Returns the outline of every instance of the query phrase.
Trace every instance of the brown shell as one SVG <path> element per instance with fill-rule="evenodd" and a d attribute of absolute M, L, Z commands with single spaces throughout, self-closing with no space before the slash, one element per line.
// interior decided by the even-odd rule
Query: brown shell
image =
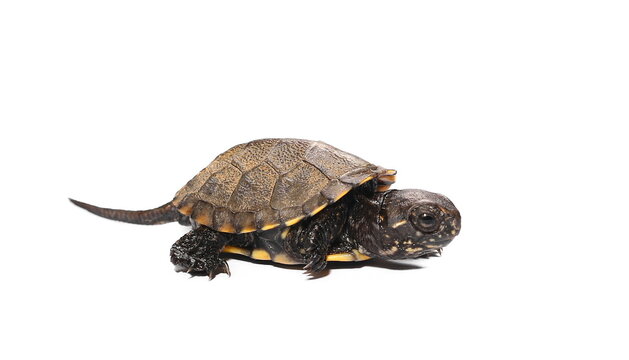
<path fill-rule="evenodd" d="M 223 153 L 179 190 L 172 202 L 182 214 L 189 216 L 197 222 L 221 232 L 242 233 L 270 229 L 281 225 L 290 226 L 309 216 L 314 215 L 330 204 L 338 200 L 355 187 L 373 178 L 379 178 L 379 190 L 389 187 L 394 180 L 395 171 L 376 166 L 322 142 L 294 139 L 262 139 L 235 146 Z"/>

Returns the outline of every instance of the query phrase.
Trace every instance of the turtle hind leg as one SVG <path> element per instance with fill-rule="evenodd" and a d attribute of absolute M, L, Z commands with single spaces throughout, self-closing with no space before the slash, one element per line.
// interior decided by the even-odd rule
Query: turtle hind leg
<path fill-rule="evenodd" d="M 226 261 L 220 257 L 220 253 L 228 240 L 226 236 L 204 226 L 201 226 L 190 231 L 173 244 L 170 253 L 171 262 L 175 265 L 177 271 L 184 271 L 194 275 L 203 274 L 209 276 L 212 280 L 217 274 L 224 273 L 231 275 Z"/>

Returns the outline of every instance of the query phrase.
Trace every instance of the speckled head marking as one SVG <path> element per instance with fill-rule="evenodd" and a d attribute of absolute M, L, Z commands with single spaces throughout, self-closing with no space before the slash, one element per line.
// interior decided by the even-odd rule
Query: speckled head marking
<path fill-rule="evenodd" d="M 459 232 L 461 227 L 461 217 L 459 212 L 451 201 L 443 195 L 421 190 L 392 190 L 386 192 L 380 199 L 381 203 L 378 218 L 378 229 L 373 235 L 375 241 L 367 241 L 362 245 L 368 253 L 378 256 L 393 259 L 400 259 L 415 258 L 439 252 L 441 248 L 449 244 Z"/>

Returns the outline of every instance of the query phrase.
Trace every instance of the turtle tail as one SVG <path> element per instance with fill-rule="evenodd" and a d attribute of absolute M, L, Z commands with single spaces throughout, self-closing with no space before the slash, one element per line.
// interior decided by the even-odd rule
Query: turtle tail
<path fill-rule="evenodd" d="M 68 199 L 74 204 L 98 216 L 113 220 L 129 223 L 145 225 L 152 225 L 173 222 L 177 221 L 184 225 L 189 224 L 187 217 L 181 214 L 174 205 L 170 202 L 154 209 L 135 211 L 104 208 L 99 207 L 72 199 Z"/>

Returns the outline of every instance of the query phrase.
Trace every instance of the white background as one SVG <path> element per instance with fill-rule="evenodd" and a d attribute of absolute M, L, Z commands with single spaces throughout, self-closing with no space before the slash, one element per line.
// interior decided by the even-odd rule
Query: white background
<path fill-rule="evenodd" d="M 361 358 L 484 359 L 579 358 L 628 359 L 628 326 L 627 131 L 629 88 L 629 12 L 624 1 L 188 1 L 3 1 L 0 6 L 0 102 L 2 174 L 0 357 L 7 359 Z M 170 245 L 187 231 L 179 225 L 139 226 L 103 220 L 69 204 L 69 196 L 101 206 L 140 209 L 161 205 L 219 153 L 236 144 L 263 137 L 292 137 L 322 140 L 377 164 L 399 170 L 397 188 L 421 188 L 447 194 L 464 216 L 462 232 L 440 257 L 410 263 L 422 268 L 394 269 L 371 265 L 334 269 L 324 278 L 311 280 L 300 270 L 231 260 L 232 277 L 220 276 L 213 281 L 174 272 L 168 257 Z"/>

